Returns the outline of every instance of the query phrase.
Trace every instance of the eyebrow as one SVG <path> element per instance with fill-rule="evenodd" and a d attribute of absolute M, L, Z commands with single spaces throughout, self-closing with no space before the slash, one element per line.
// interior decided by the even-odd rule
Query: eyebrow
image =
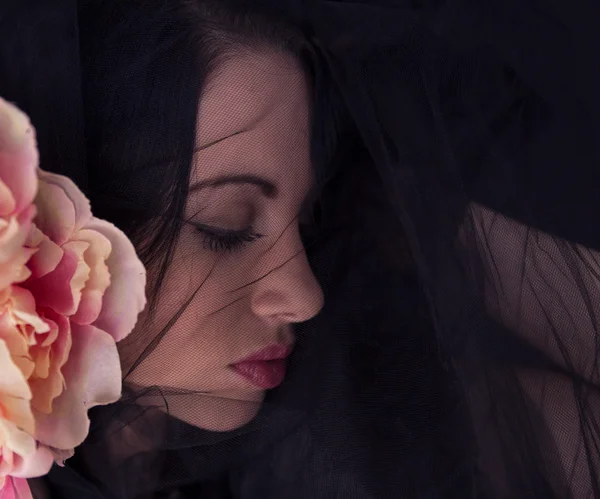
<path fill-rule="evenodd" d="M 259 187 L 265 197 L 272 199 L 277 197 L 278 193 L 277 186 L 272 182 L 257 176 L 249 175 L 224 175 L 226 176 L 217 177 L 213 179 L 196 182 L 191 185 L 188 192 L 191 193 L 206 188 L 217 188 L 229 185 L 251 185 Z"/>

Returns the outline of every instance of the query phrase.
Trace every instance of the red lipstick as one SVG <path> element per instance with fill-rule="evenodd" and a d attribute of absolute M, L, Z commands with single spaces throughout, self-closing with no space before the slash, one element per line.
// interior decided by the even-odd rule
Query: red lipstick
<path fill-rule="evenodd" d="M 290 346 L 280 345 L 273 345 L 251 355 L 243 360 L 231 365 L 232 369 L 251 383 L 261 389 L 271 389 L 280 385 L 284 381 L 286 370 L 286 358 L 290 355 L 292 350 Z"/>

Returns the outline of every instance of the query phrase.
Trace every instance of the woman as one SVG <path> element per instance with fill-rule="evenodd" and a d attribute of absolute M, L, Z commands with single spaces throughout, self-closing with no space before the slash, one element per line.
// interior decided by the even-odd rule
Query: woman
<path fill-rule="evenodd" d="M 93 412 L 91 435 L 64 468 L 56 466 L 47 481 L 52 497 L 87 497 L 408 498 L 598 497 L 597 265 L 598 233 L 591 213 L 597 212 L 598 104 L 597 53 L 596 11 L 583 0 L 571 7 L 507 1 L 468 5 L 460 2 L 293 2 L 103 2 L 80 2 L 78 12 L 64 4 L 28 38 L 20 29 L 33 15 L 8 24 L 31 66 L 16 73 L 4 64 L 0 91 L 31 113 L 47 168 L 67 173 L 86 185 L 96 213 L 116 222 L 133 237 L 152 277 L 153 307 L 121 350 L 127 389 L 120 403 Z M 244 184 L 194 189 L 221 174 L 243 176 Z M 269 345 L 284 347 L 259 367 L 247 357 Z M 280 358 L 295 343 L 284 384 L 267 393 L 282 377 Z M 307 158 L 307 115 L 312 117 L 312 166 Z M 49 78 L 30 80 L 38 56 Z M 300 233 L 311 265 L 307 265 L 299 239 L 298 215 L 309 213 Z M 59 118 L 50 121 L 43 108 L 50 105 Z M 57 39 L 61 50 L 39 50 Z"/>
<path fill-rule="evenodd" d="M 277 387 L 284 380 L 286 359 L 292 353 L 294 341 L 293 325 L 313 318 L 322 307 L 323 294 L 308 264 L 299 231 L 299 220 L 310 213 L 309 193 L 316 187 L 311 155 L 311 77 L 301 58 L 304 47 L 293 48 L 291 35 L 248 33 L 255 26 L 247 21 L 236 21 L 222 6 L 203 3 L 167 7 L 187 32 L 182 30 L 164 56 L 180 58 L 181 68 L 168 68 L 190 85 L 171 101 L 161 100 L 165 82 L 158 79 L 143 88 L 129 81 L 108 80 L 115 73 L 104 70 L 98 56 L 90 57 L 86 76 L 101 71 L 105 76 L 91 77 L 90 134 L 88 138 L 92 150 L 104 151 L 91 161 L 97 171 L 110 171 L 112 184 L 90 178 L 98 187 L 99 206 L 115 196 L 112 171 L 124 177 L 123 184 L 142 192 L 149 162 L 157 170 L 148 189 L 134 200 L 145 210 L 127 222 L 151 271 L 153 306 L 121 350 L 127 381 L 139 387 L 160 386 L 167 390 L 202 394 L 202 404 L 191 413 L 178 398 L 170 402 L 169 413 L 193 425 L 213 431 L 225 431 L 243 426 L 258 412 L 266 390 Z M 139 72 L 128 73 L 128 78 L 148 79 L 165 64 L 162 54 Z M 113 40 L 98 36 L 105 45 L 100 52 L 112 55 L 122 39 Z M 163 132 L 173 138 L 173 150 L 164 147 L 156 135 Z M 189 108 L 189 122 L 178 110 L 198 100 L 198 109 Z M 139 106 L 148 109 L 139 116 L 139 127 L 129 118 Z M 137 358 L 165 328 L 166 336 Z M 112 212 L 110 218 L 120 221 L 131 212 L 123 209 L 123 214 Z M 315 109 L 312 119 L 323 120 L 324 109 Z M 155 250 L 160 245 L 171 245 L 164 253 Z M 161 267 L 151 257 L 169 262 Z M 119 140 L 105 137 L 107 133 L 120 135 Z M 120 69 L 126 61 L 111 61 Z M 140 35 L 130 28 L 127 37 Z"/>
<path fill-rule="evenodd" d="M 88 191 L 96 215 L 107 218 L 128 232 L 150 273 L 150 306 L 127 341 L 120 344 L 124 381 L 131 393 L 121 412 L 109 408 L 110 424 L 105 435 L 122 423 L 126 413 L 140 406 L 146 416 L 105 441 L 109 456 L 120 456 L 108 469 L 144 451 L 157 452 L 156 445 L 165 446 L 172 427 L 189 428 L 192 433 L 233 431 L 249 423 L 259 412 L 267 391 L 281 385 L 296 341 L 294 326 L 318 315 L 324 296 L 307 260 L 300 232 L 301 220 L 310 222 L 315 195 L 326 173 L 334 137 L 333 91 L 324 81 L 322 62 L 301 31 L 275 23 L 271 16 L 237 2 L 80 2 L 78 16 Z M 121 486 L 152 490 L 164 485 L 147 476 L 148 484 L 125 483 Z M 164 458 L 160 455 L 148 465 L 160 468 Z M 139 430 L 136 425 L 152 426 L 152 436 Z M 115 484 L 108 478 L 104 487 L 110 490 Z M 96 449 L 85 454 L 98 460 Z"/>
<path fill-rule="evenodd" d="M 187 431 L 186 444 L 217 438 L 232 440 L 236 434 L 226 435 L 248 424 L 260 410 L 267 391 L 282 385 L 296 339 L 294 326 L 316 316 L 323 305 L 323 293 L 309 265 L 301 238 L 300 223 L 310 224 L 315 198 L 330 165 L 336 123 L 333 92 L 314 45 L 282 18 L 239 2 L 159 2 L 81 2 L 78 13 L 88 191 L 96 215 L 113 221 L 132 238 L 149 272 L 150 305 L 127 340 L 119 344 L 127 395 L 121 404 L 100 412 L 94 420 L 102 430 L 100 450 L 91 434 L 88 449 L 78 454 L 79 465 L 101 484 L 102 491 L 130 497 L 172 485 L 161 474 L 171 445 L 182 446 L 171 434 Z M 213 476 L 205 469 L 191 471 L 182 483 Z M 94 470 L 103 459 L 109 462 L 106 475 L 99 477 Z M 135 483 L 124 461 L 141 470 Z M 229 458 L 210 463 L 218 472 Z M 138 410 L 145 415 L 130 422 L 129 413 Z"/>

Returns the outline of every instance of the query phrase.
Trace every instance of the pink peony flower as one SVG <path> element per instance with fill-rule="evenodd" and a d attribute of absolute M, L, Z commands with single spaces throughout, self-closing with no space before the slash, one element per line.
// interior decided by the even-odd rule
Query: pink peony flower
<path fill-rule="evenodd" d="M 81 191 L 67 178 L 39 170 L 34 132 L 26 116 L 13 106 L 0 99 L 0 499 L 12 489 L 14 497 L 26 497 L 18 479 L 42 475 L 48 471 L 54 456 L 61 459 L 72 454 L 72 449 L 82 443 L 89 430 L 88 409 L 117 401 L 121 393 L 121 372 L 116 343 L 130 333 L 145 303 L 145 270 L 127 237 L 110 223 L 93 218 L 88 201 Z"/>
<path fill-rule="evenodd" d="M 39 171 L 40 186 L 35 202 L 37 209 L 34 228 L 25 246 L 37 250 L 28 264 L 32 276 L 21 285 L 33 294 L 39 315 L 52 325 L 47 344 L 42 343 L 42 353 L 54 349 L 56 356 L 40 355 L 37 360 L 40 376 L 30 381 L 37 424 L 36 437 L 44 444 L 60 450 L 67 450 L 81 444 L 89 429 L 87 410 L 92 407 L 117 401 L 121 392 L 121 370 L 115 343 L 129 334 L 145 304 L 145 271 L 132 245 L 122 232 L 111 224 L 93 217 L 87 200 L 73 182 L 64 177 Z"/>
<path fill-rule="evenodd" d="M 46 323 L 37 320 L 32 302 L 23 290 L 13 289 L 13 284 L 29 279 L 30 271 L 25 265 L 34 252 L 23 245 L 31 229 L 35 208 L 32 204 L 37 188 L 37 153 L 34 133 L 27 118 L 14 107 L 2 101 L 0 105 L 0 490 L 4 490 L 7 482 L 16 491 L 9 476 L 20 477 L 34 476 L 48 472 L 52 462 L 52 454 L 38 446 L 34 437 L 35 422 L 31 407 L 32 392 L 27 381 L 34 367 L 29 357 L 29 346 L 35 342 L 36 327 L 40 332 L 47 329 Z M 27 319 L 32 312 L 32 321 Z"/>

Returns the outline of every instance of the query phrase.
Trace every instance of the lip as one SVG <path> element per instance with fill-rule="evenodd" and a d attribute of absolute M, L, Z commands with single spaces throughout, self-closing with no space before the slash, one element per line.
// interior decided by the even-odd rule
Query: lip
<path fill-rule="evenodd" d="M 231 365 L 231 369 L 251 383 L 261 389 L 272 389 L 278 386 L 283 382 L 286 372 L 286 359 L 290 356 L 292 350 L 291 346 L 281 345 L 272 345 L 249 356 L 236 363 Z"/>

